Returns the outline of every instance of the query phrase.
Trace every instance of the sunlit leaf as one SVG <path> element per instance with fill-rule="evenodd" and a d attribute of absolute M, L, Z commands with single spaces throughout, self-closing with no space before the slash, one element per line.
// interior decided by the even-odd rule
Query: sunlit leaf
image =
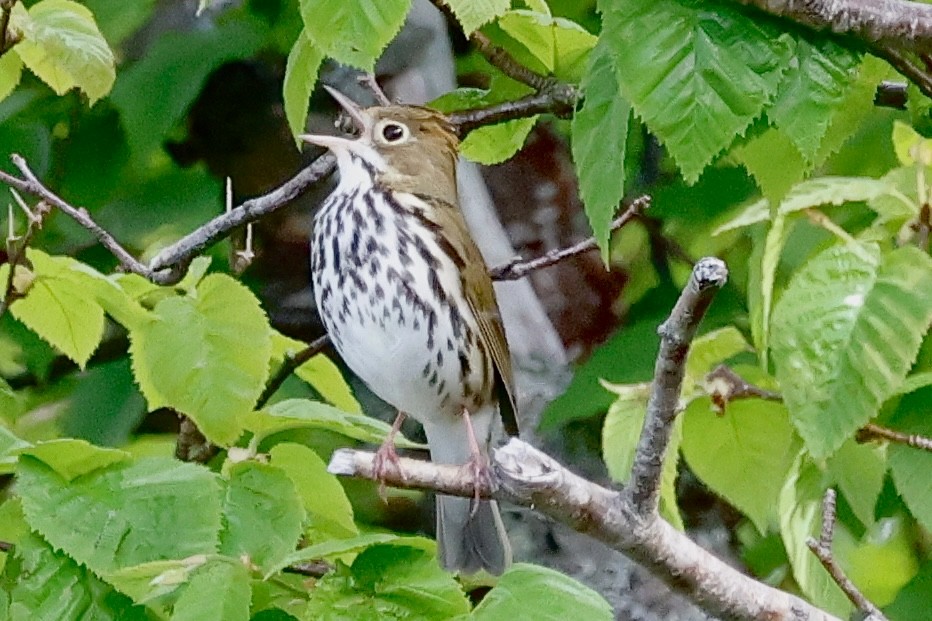
<path fill-rule="evenodd" d="M 507 11 L 510 4 L 509 0 L 447 0 L 446 4 L 450 7 L 462 27 L 463 32 L 468 35 L 479 28 Z"/>
<path fill-rule="evenodd" d="M 318 50 L 340 62 L 365 70 L 371 71 L 377 58 L 401 28 L 410 6 L 410 0 L 382 0 L 375 2 L 364 0 L 300 0 L 300 9 L 307 37 Z"/>
<path fill-rule="evenodd" d="M 293 134 L 297 136 L 305 131 L 310 96 L 317 80 L 318 70 L 323 59 L 323 55 L 314 45 L 305 31 L 301 32 L 289 54 L 286 66 L 283 91 L 285 112 L 286 118 Z"/>
<path fill-rule="evenodd" d="M 577 581 L 549 568 L 521 563 L 509 569 L 476 607 L 470 618 L 479 621 L 496 621 L 502 619 L 532 618 L 543 621 L 563 621 L 567 619 L 610 620 L 615 618 L 612 608 L 600 594 Z"/>

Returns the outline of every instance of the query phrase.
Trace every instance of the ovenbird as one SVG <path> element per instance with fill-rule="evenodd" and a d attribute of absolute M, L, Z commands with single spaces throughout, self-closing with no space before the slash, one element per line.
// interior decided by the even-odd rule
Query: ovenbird
<path fill-rule="evenodd" d="M 507 432 L 517 434 L 511 360 L 491 279 L 458 205 L 456 170 L 458 142 L 453 126 L 443 114 L 421 106 L 391 105 L 363 109 L 338 91 L 327 88 L 359 130 L 356 137 L 305 135 L 304 140 L 330 149 L 337 158 L 340 182 L 315 215 L 311 262 L 317 307 L 334 346 L 349 367 L 381 398 L 399 411 L 392 436 L 407 412 L 423 425 L 434 463 L 462 464 L 473 469 L 477 477 L 488 475 L 488 447 L 493 416 L 499 410 Z M 511 553 L 496 502 L 439 495 L 437 499 L 437 535 L 440 564 L 450 571 L 501 573 L 511 561 Z M 384 474 L 388 462 L 398 463 L 390 436 L 377 453 L 376 470 Z"/>

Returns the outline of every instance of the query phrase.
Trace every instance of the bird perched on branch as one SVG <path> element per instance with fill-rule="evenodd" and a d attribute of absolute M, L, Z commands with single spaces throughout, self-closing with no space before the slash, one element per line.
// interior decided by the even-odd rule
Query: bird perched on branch
<path fill-rule="evenodd" d="M 352 121 L 358 134 L 352 137 L 305 135 L 304 140 L 330 149 L 336 157 L 341 180 L 315 217 L 311 263 L 316 302 L 332 342 L 348 366 L 381 398 L 399 411 L 392 433 L 376 454 L 378 472 L 398 464 L 392 440 L 407 412 L 424 426 L 433 462 L 471 467 L 478 480 L 488 476 L 488 447 L 494 415 L 499 411 L 508 434 L 518 434 L 511 359 L 492 283 L 479 250 L 471 236 L 459 206 L 456 179 L 458 138 L 446 116 L 422 106 L 390 105 L 363 109 L 343 94 L 327 88 Z M 437 540 L 441 565 L 450 571 L 502 573 L 511 561 L 511 553 L 496 502 L 477 498 L 437 497 Z"/>

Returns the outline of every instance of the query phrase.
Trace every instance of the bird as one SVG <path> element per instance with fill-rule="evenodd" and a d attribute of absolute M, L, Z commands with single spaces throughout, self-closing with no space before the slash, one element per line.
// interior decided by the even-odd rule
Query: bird
<path fill-rule="evenodd" d="M 437 495 L 436 530 L 439 563 L 444 569 L 466 575 L 482 571 L 499 576 L 510 566 L 512 553 L 496 501 L 478 498 L 479 481 L 489 476 L 488 448 L 496 412 L 509 436 L 519 434 L 512 363 L 493 284 L 484 261 L 460 209 L 456 178 L 459 142 L 455 127 L 445 115 L 427 107 L 393 104 L 362 107 L 336 89 L 325 87 L 353 123 L 354 135 L 301 135 L 301 140 L 327 148 L 335 155 L 340 180 L 314 216 L 311 250 L 311 271 L 316 305 L 333 345 L 346 364 L 376 395 L 399 411 L 391 432 L 376 454 L 376 473 L 381 477 L 399 463 L 393 441 L 407 413 L 423 425 L 433 463 L 470 467 L 478 482 L 475 499 Z"/>

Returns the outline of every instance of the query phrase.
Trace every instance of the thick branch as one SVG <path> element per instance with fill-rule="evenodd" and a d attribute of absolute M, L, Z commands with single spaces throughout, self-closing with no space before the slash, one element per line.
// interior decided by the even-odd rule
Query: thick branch
<path fill-rule="evenodd" d="M 703 317 L 715 294 L 727 281 L 728 270 L 723 261 L 715 258 L 704 258 L 697 263 L 688 282 L 668 319 L 658 329 L 661 339 L 645 421 L 635 455 L 631 478 L 626 490 L 626 499 L 642 519 L 656 514 L 658 502 L 662 467 L 672 432 L 673 424 L 679 408 L 679 398 L 689 346 Z"/>
<path fill-rule="evenodd" d="M 817 30 L 828 30 L 835 33 L 853 35 L 868 43 L 882 43 L 900 47 L 907 45 L 917 50 L 932 49 L 932 5 L 904 0 L 735 0 L 742 4 L 753 6 L 773 15 L 789 19 Z"/>
<path fill-rule="evenodd" d="M 840 621 L 829 614 L 794 596 L 749 578 L 706 551 L 655 514 L 645 520 L 636 513 L 626 496 L 582 479 L 551 458 L 519 439 L 512 438 L 507 445 L 493 452 L 491 481 L 478 481 L 480 494 L 534 509 L 551 518 L 601 541 L 640 562 L 677 591 L 686 595 L 711 615 L 724 619 L 747 619 Z M 404 458 L 399 458 L 399 469 L 389 468 L 384 480 L 392 486 L 431 490 L 471 498 L 477 485 L 469 469 Z M 329 468 L 331 473 L 375 480 L 374 454 L 350 449 L 340 449 L 333 454 Z"/>

